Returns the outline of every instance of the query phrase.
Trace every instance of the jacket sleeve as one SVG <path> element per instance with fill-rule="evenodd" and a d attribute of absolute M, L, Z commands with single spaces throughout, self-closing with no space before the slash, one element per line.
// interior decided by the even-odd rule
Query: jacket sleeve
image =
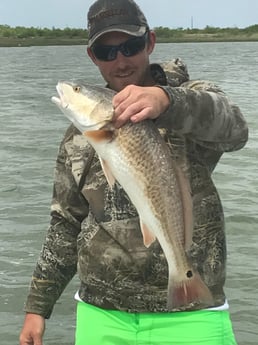
<path fill-rule="evenodd" d="M 73 135 L 76 130 L 72 125 L 68 130 L 60 147 L 56 163 L 54 184 L 53 197 L 51 209 L 51 222 L 38 260 L 33 274 L 25 307 L 25 312 L 38 314 L 48 319 L 52 312 L 54 305 L 66 286 L 76 273 L 77 261 L 77 237 L 81 227 L 81 221 L 88 215 L 88 204 L 80 192 L 72 174 L 70 161 L 66 149 L 66 145 L 72 142 Z"/>
<path fill-rule="evenodd" d="M 247 124 L 240 110 L 225 94 L 219 87 L 209 82 L 200 80 L 183 82 L 180 86 L 176 87 L 166 86 L 159 86 L 166 92 L 170 99 L 170 108 L 160 117 L 160 121 L 164 121 L 169 128 L 187 136 L 201 145 L 213 150 L 222 152 L 238 150 L 244 146 L 248 139 L 248 129 Z"/>

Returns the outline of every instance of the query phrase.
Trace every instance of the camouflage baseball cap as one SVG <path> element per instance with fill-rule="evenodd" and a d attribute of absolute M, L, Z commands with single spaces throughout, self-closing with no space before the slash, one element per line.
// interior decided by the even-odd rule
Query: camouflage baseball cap
<path fill-rule="evenodd" d="M 141 36 L 145 33 L 148 26 L 147 20 L 137 4 L 132 0 L 97 0 L 90 8 L 88 14 L 88 46 L 91 46 L 99 37 L 105 33 L 113 31 L 117 31 L 126 33 L 135 36 Z"/>

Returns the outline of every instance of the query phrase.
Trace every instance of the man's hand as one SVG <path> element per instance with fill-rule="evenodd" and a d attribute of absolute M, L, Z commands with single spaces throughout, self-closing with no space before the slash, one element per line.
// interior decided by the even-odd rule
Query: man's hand
<path fill-rule="evenodd" d="M 115 95 L 113 99 L 113 103 L 115 115 L 114 120 L 114 124 L 116 128 L 120 128 L 124 124 L 129 121 L 136 123 L 145 119 L 155 119 L 161 114 L 166 111 L 169 105 L 169 99 L 166 93 L 160 88 L 155 86 L 151 87 L 142 87 L 133 85 L 129 85 L 121 91 Z"/>
<path fill-rule="evenodd" d="M 43 336 L 45 329 L 45 319 L 41 316 L 36 314 L 32 314 L 28 313 L 25 317 L 24 324 L 22 330 L 20 334 L 20 345 L 43 345 Z"/>

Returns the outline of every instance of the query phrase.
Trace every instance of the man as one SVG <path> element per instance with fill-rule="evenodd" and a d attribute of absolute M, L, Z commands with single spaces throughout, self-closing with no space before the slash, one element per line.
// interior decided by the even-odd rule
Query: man
<path fill-rule="evenodd" d="M 167 310 L 167 262 L 157 241 L 149 248 L 144 248 L 137 213 L 124 191 L 117 183 L 112 191 L 108 186 L 97 157 L 92 148 L 73 125 L 69 127 L 61 144 L 57 160 L 52 207 L 52 220 L 32 278 L 31 285 L 25 308 L 26 316 L 20 338 L 20 345 L 41 345 L 45 324 L 45 318 L 49 318 L 57 300 L 78 269 L 81 285 L 76 296 L 78 301 L 77 316 L 76 345 L 88 344 L 92 345 L 105 344 L 184 344 L 231 345 L 236 344 L 233 334 L 224 291 L 226 250 L 223 212 L 219 197 L 211 178 L 213 170 L 224 152 L 238 150 L 245 145 L 248 135 L 247 126 L 240 111 L 216 85 L 202 81 L 190 81 L 185 65 L 178 59 L 164 65 L 150 64 L 149 57 L 155 47 L 155 33 L 150 30 L 145 16 L 132 0 L 98 0 L 90 8 L 88 14 L 88 28 L 89 34 L 88 53 L 93 62 L 99 69 L 108 87 L 118 92 L 113 99 L 115 127 L 119 128 L 128 121 L 136 123 L 148 118 L 156 123 L 176 160 L 175 152 L 186 151 L 189 162 L 190 176 L 195 220 L 192 245 L 188 255 L 212 294 L 213 303 L 208 305 L 197 301 L 183 305 L 178 309 Z"/>

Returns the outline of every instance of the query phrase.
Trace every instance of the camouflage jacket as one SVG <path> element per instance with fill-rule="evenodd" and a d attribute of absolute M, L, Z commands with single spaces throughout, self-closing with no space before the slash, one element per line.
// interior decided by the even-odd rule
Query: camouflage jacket
<path fill-rule="evenodd" d="M 68 129 L 61 144 L 56 164 L 50 226 L 32 278 L 29 292 L 24 311 L 41 315 L 46 318 L 50 317 L 53 307 L 66 286 L 78 271 L 81 283 L 78 294 L 82 300 L 102 308 L 124 310 L 131 312 L 165 312 L 167 299 L 167 262 L 157 241 L 148 249 L 144 247 L 136 210 L 119 184 L 110 190 L 102 171 L 98 158 L 91 146 L 72 124 Z M 195 220 L 192 245 L 189 254 L 194 265 L 212 292 L 216 306 L 224 303 L 225 299 L 224 291 L 226 251 L 223 210 L 217 191 L 211 179 L 211 175 L 223 152 L 237 150 L 245 145 L 248 135 L 247 125 L 238 107 L 232 103 L 220 89 L 212 83 L 199 80 L 190 82 L 186 66 L 178 59 L 162 65 L 154 64 L 150 68 L 157 84 L 166 91 L 171 101 L 170 108 L 155 121 L 169 147 L 179 154 L 181 149 L 185 149 L 189 161 Z M 183 306 L 181 310 L 201 309 L 208 306 L 195 304 Z"/>

